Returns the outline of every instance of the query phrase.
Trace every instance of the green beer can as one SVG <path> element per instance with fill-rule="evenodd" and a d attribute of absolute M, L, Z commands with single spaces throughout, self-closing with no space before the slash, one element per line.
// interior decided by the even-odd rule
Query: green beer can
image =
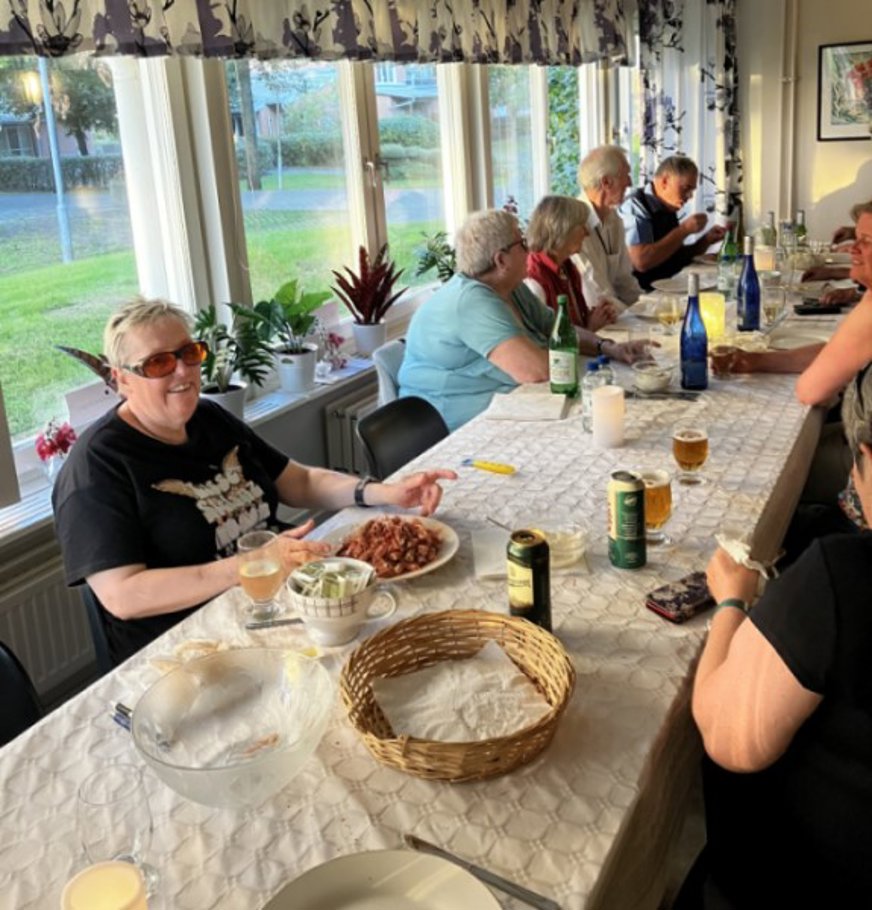
<path fill-rule="evenodd" d="M 526 619 L 551 632 L 550 551 L 546 538 L 538 530 L 515 530 L 511 535 L 507 550 L 507 571 L 510 614 Z"/>
<path fill-rule="evenodd" d="M 644 483 L 640 475 L 632 471 L 620 470 L 612 473 L 607 488 L 609 533 L 608 550 L 611 563 L 616 567 L 631 569 L 643 567 L 646 563 L 646 544 L 644 502 Z"/>

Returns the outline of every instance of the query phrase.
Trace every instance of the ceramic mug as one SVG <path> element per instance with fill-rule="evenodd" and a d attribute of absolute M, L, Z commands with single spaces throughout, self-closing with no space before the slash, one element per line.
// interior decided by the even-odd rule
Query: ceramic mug
<path fill-rule="evenodd" d="M 296 590 L 293 577 L 289 577 L 287 586 L 292 609 L 302 620 L 312 638 L 319 644 L 327 646 L 343 645 L 354 639 L 367 620 L 388 618 L 397 610 L 396 598 L 392 591 L 379 584 L 375 576 L 368 587 L 356 593 L 339 598 L 329 598 L 305 595 Z M 368 564 L 348 558 L 340 558 L 342 562 L 362 567 Z M 387 605 L 380 609 L 376 605 L 381 599 Z"/>

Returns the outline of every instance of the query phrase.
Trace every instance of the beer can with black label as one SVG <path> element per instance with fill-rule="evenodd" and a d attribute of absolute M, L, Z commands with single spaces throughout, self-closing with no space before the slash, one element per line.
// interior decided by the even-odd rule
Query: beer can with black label
<path fill-rule="evenodd" d="M 644 501 L 644 483 L 640 475 L 630 471 L 620 470 L 612 473 L 608 486 L 608 511 L 609 531 L 608 550 L 611 563 L 616 567 L 632 569 L 639 568 L 646 564 L 646 543 Z"/>
<path fill-rule="evenodd" d="M 522 617 L 551 632 L 550 571 L 550 551 L 545 535 L 536 530 L 518 530 L 512 532 L 507 549 L 507 568 L 509 603 L 511 615 Z"/>

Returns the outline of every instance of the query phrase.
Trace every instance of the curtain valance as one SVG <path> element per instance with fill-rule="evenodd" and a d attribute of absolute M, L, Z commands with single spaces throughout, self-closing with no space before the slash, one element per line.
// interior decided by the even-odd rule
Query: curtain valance
<path fill-rule="evenodd" d="M 27 54 L 55 57 L 80 52 L 142 56 L 184 55 L 226 58 L 230 57 L 383 60 L 419 62 L 535 63 L 573 65 L 605 58 L 617 63 L 631 63 L 636 0 L 224 0 L 0 0 L 0 55 Z"/>

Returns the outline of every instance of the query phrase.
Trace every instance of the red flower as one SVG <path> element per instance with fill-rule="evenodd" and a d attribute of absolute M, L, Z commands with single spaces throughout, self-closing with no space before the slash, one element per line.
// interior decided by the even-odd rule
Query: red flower
<path fill-rule="evenodd" d="M 77 439 L 75 431 L 67 422 L 59 423 L 52 419 L 46 426 L 42 433 L 36 437 L 35 448 L 38 456 L 44 462 L 57 455 L 66 455 Z"/>

